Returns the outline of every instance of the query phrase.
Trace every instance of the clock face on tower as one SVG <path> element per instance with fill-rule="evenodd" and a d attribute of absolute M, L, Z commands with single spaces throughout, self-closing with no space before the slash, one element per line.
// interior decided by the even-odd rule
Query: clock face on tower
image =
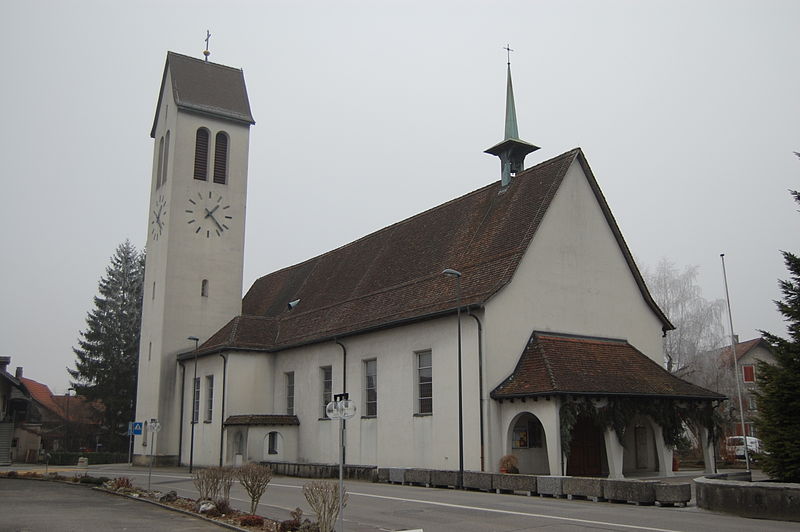
<path fill-rule="evenodd" d="M 151 235 L 154 240 L 158 240 L 162 233 L 166 224 L 166 201 L 162 193 L 154 204 L 150 225 Z"/>
<path fill-rule="evenodd" d="M 229 231 L 232 218 L 230 207 L 221 194 L 209 190 L 207 193 L 199 192 L 189 197 L 186 205 L 187 222 L 193 229 L 195 234 L 206 238 L 217 237 L 222 237 L 225 232 Z"/>

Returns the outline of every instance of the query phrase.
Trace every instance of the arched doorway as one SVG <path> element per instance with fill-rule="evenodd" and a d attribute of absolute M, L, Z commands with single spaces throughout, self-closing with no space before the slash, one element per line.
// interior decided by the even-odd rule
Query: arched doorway
<path fill-rule="evenodd" d="M 546 475 L 550 474 L 545 432 L 541 422 L 536 416 L 528 412 L 523 412 L 516 416 L 510 423 L 508 435 L 508 446 L 507 453 L 516 456 L 518 460 L 518 468 L 520 473 Z"/>
<path fill-rule="evenodd" d="M 570 452 L 568 457 L 566 475 L 571 476 L 601 476 L 603 471 L 603 465 L 605 454 L 605 446 L 603 432 L 601 428 L 595 425 L 594 421 L 589 416 L 580 416 L 573 427 L 570 442 Z"/>

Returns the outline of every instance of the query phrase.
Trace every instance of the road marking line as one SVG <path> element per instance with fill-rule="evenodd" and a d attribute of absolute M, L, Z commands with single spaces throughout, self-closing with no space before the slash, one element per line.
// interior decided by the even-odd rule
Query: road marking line
<path fill-rule="evenodd" d="M 347 492 L 352 496 L 360 496 L 405 502 L 424 504 L 451 508 L 482 511 L 492 513 L 496 513 L 557 520 L 594 525 L 619 527 L 629 529 L 643 530 L 655 532 L 680 532 L 676 530 L 624 524 L 590 520 L 533 513 L 471 506 L 440 502 L 429 501 L 388 496 L 354 492 Z M 297 488 L 299 490 L 300 486 L 275 484 L 276 487 Z"/>

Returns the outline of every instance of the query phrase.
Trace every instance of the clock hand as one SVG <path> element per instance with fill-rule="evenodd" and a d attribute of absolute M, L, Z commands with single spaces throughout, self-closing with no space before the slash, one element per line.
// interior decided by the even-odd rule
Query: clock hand
<path fill-rule="evenodd" d="M 209 215 L 218 228 L 221 232 L 225 230 L 223 228 L 213 215 L 213 213 L 209 213 Z"/>

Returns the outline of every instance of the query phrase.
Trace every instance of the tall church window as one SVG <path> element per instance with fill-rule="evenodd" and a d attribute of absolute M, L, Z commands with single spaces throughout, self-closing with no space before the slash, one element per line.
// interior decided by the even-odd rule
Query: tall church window
<path fill-rule="evenodd" d="M 325 366 L 320 368 L 321 382 L 321 418 L 327 418 L 326 407 L 328 403 L 332 400 L 332 366 Z"/>
<path fill-rule="evenodd" d="M 194 166 L 194 179 L 206 181 L 207 180 L 208 168 L 208 157 L 209 153 L 208 149 L 209 141 L 209 131 L 205 128 L 199 128 L 196 133 L 195 157 Z"/>
<path fill-rule="evenodd" d="M 227 178 L 228 140 L 228 135 L 223 132 L 217 132 L 215 140 L 214 169 L 214 174 L 213 179 L 214 183 L 222 184 L 226 184 Z"/>
<path fill-rule="evenodd" d="M 285 374 L 286 388 L 286 413 L 289 415 L 294 415 L 294 372 L 288 372 Z"/>
<path fill-rule="evenodd" d="M 430 350 L 419 352 L 416 353 L 417 365 L 417 414 L 432 414 L 432 354 Z"/>
<path fill-rule="evenodd" d="M 364 408 L 364 416 L 371 417 L 377 416 L 377 359 L 364 360 L 364 395 L 365 399 Z"/>
<path fill-rule="evenodd" d="M 169 158 L 170 132 L 167 131 L 164 141 L 164 155 L 163 166 L 161 176 L 161 185 L 165 184 L 167 180 L 167 177 Z"/>
<path fill-rule="evenodd" d="M 161 185 L 161 177 L 163 169 L 164 149 L 164 137 L 161 137 L 159 144 L 158 160 L 156 176 L 156 188 L 158 189 Z"/>
<path fill-rule="evenodd" d="M 192 422 L 193 423 L 197 423 L 199 418 L 200 400 L 200 378 L 198 377 L 194 379 L 193 394 Z"/>
<path fill-rule="evenodd" d="M 208 375 L 210 376 L 206 376 L 206 383 L 207 393 L 206 397 L 205 422 L 211 422 L 213 413 L 213 399 L 214 379 L 213 375 Z"/>
<path fill-rule="evenodd" d="M 201 285 L 201 296 L 204 297 L 208 297 L 209 286 L 209 282 L 207 279 L 203 279 Z"/>

